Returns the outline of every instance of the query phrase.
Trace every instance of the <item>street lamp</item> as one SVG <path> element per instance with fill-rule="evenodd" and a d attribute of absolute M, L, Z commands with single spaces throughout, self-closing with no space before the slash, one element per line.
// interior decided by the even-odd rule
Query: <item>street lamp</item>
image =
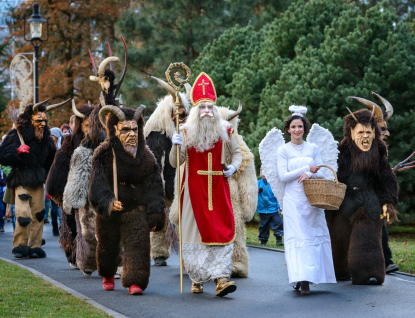
<path fill-rule="evenodd" d="M 31 42 L 34 48 L 35 52 L 34 58 L 35 70 L 35 101 L 33 102 L 37 103 L 39 102 L 38 87 L 38 58 L 39 48 L 42 42 L 48 40 L 48 24 L 49 18 L 46 20 L 42 19 L 39 12 L 39 4 L 34 2 L 33 9 L 33 13 L 27 21 L 30 25 L 30 37 L 26 39 L 26 17 L 24 17 L 24 39 Z M 47 22 L 47 34 L 46 39 L 42 39 L 42 25 Z"/>

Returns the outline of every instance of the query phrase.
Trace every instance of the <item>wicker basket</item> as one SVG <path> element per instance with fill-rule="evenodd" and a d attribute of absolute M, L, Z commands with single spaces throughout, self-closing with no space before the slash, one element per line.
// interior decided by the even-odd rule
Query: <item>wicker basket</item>
<path fill-rule="evenodd" d="M 307 179 L 303 181 L 305 193 L 309 201 L 312 206 L 328 210 L 338 210 L 344 198 L 347 186 L 345 184 L 338 182 L 337 176 L 335 172 L 331 167 L 324 165 L 320 165 L 320 167 L 324 167 L 330 169 L 333 173 L 335 177 L 335 181 L 328 180 L 324 179 Z"/>

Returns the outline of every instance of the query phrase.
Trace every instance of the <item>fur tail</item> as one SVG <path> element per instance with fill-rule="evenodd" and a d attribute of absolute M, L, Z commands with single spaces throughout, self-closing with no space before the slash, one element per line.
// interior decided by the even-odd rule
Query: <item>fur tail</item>
<path fill-rule="evenodd" d="M 60 230 L 59 243 L 61 247 L 67 255 L 71 255 L 74 241 L 73 243 L 72 235 L 69 227 L 68 224 L 66 212 L 65 212 L 62 207 L 62 211 L 61 215 L 62 221 Z"/>
<path fill-rule="evenodd" d="M 88 245 L 85 240 L 85 239 L 82 234 L 82 227 L 80 221 L 79 215 L 79 211 L 75 209 L 75 217 L 76 221 L 77 235 L 75 239 L 76 252 L 76 256 L 77 260 L 81 264 L 86 264 L 88 261 L 90 254 L 89 246 Z"/>
<path fill-rule="evenodd" d="M 165 211 L 168 224 L 165 233 L 165 238 L 166 244 L 172 248 L 176 253 L 177 255 L 179 252 L 179 240 L 174 227 L 172 223 L 170 222 L 169 217 L 169 209 L 165 207 Z"/>

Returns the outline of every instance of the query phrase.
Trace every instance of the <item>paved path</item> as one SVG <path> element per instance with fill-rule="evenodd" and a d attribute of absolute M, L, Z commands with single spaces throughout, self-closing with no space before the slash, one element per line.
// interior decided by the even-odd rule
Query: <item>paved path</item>
<path fill-rule="evenodd" d="M 221 298 L 214 296 L 215 287 L 213 283 L 206 283 L 204 294 L 195 295 L 190 293 L 190 281 L 184 274 L 184 293 L 180 295 L 179 276 L 179 257 L 173 253 L 166 267 L 151 266 L 150 283 L 143 296 L 131 296 L 121 285 L 120 280 L 116 280 L 116 290 L 108 293 L 102 289 L 102 280 L 95 271 L 91 277 L 84 277 L 81 272 L 70 268 L 63 253 L 59 248 L 57 237 L 52 237 L 52 228 L 50 224 L 45 225 L 44 231 L 46 259 L 14 260 L 11 253 L 12 243 L 12 230 L 11 223 L 6 223 L 6 233 L 0 233 L 0 257 L 10 259 L 32 268 L 69 287 L 91 299 L 117 312 L 129 317 L 228 317 L 251 317 L 255 318 L 272 317 L 298 317 L 317 318 L 348 317 L 355 318 L 366 317 L 415 317 L 415 278 L 396 274 L 387 276 L 385 283 L 381 286 L 354 286 L 349 281 L 336 284 L 323 284 L 311 286 L 312 294 L 308 297 L 302 297 L 288 285 L 284 254 L 255 248 L 248 248 L 251 260 L 249 279 L 236 279 L 238 290 L 227 297 Z"/>

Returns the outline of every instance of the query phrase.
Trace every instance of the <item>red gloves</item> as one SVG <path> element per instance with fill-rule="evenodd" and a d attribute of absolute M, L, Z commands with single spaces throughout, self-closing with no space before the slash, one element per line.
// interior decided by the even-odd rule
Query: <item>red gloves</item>
<path fill-rule="evenodd" d="M 19 155 L 23 153 L 29 153 L 29 151 L 30 147 L 26 145 L 21 145 L 17 150 L 17 154 Z"/>

